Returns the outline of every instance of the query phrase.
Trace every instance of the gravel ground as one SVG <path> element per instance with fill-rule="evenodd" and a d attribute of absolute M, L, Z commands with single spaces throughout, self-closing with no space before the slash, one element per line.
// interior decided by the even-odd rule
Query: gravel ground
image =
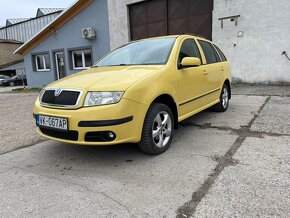
<path fill-rule="evenodd" d="M 18 148 L 25 147 L 40 141 L 40 137 L 38 135 L 35 130 L 34 124 L 34 120 L 32 116 L 33 106 L 38 93 L 0 93 L 0 120 L 1 118 L 0 127 L 0 154 L 8 152 L 14 150 Z"/>

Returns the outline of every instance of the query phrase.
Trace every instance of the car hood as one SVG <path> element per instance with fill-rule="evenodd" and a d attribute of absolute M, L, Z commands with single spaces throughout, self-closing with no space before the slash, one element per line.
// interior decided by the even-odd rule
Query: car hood
<path fill-rule="evenodd" d="M 125 66 L 103 67 L 91 68 L 87 70 L 72 75 L 62 79 L 54 82 L 47 86 L 46 88 L 76 88 L 83 89 L 89 91 L 124 91 L 130 87 L 131 85 L 145 77 L 146 77 L 160 70 L 164 65 L 157 66 Z"/>

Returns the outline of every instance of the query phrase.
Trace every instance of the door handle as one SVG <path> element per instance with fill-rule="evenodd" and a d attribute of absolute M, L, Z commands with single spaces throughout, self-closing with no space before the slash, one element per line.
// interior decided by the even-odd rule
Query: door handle
<path fill-rule="evenodd" d="M 204 70 L 203 75 L 208 75 L 208 73 L 209 72 L 205 71 Z"/>
<path fill-rule="evenodd" d="M 224 67 L 221 67 L 221 71 L 224 71 Z"/>

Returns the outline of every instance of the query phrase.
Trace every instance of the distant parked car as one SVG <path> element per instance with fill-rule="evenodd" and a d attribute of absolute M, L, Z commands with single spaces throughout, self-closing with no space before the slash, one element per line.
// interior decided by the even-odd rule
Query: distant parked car
<path fill-rule="evenodd" d="M 3 75 L 0 75 L 0 85 L 2 85 L 2 82 L 5 80 L 11 79 L 11 77 Z"/>
<path fill-rule="evenodd" d="M 17 75 L 19 76 L 15 76 L 9 79 L 6 79 L 2 81 L 2 85 L 7 86 L 23 85 L 27 85 L 27 80 L 25 75 Z"/>

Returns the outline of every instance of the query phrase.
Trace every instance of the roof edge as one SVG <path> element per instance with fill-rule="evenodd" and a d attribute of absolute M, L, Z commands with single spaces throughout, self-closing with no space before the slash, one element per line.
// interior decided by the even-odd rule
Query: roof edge
<path fill-rule="evenodd" d="M 7 28 L 13 27 L 13 26 L 21 24 L 27 22 L 37 19 L 43 17 L 59 13 L 60 15 L 60 11 L 56 11 L 58 12 L 52 12 L 54 13 L 47 14 L 37 17 L 29 18 L 28 20 L 22 21 L 18 23 L 12 24 L 8 26 L 2 26 L 0 29 L 1 30 Z M 13 19 L 15 18 L 11 18 L 9 19 Z"/>
<path fill-rule="evenodd" d="M 60 14 L 57 18 L 44 27 L 44 28 L 28 41 L 17 49 L 14 53 L 15 54 L 20 53 L 18 54 L 24 55 L 26 54 L 35 47 L 50 36 L 57 30 L 69 21 L 75 16 L 91 4 L 95 0 L 78 0 Z"/>
<path fill-rule="evenodd" d="M 0 72 L 1 70 L 1 69 L 9 67 L 13 65 L 18 64 L 24 62 L 24 59 L 20 59 L 15 61 L 14 61 L 0 65 Z"/>

